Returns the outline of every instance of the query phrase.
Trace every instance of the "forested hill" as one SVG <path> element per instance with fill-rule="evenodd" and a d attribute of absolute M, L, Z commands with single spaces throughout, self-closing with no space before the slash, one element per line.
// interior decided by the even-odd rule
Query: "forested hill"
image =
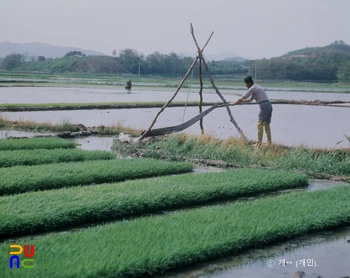
<path fill-rule="evenodd" d="M 309 47 L 302 49 L 289 52 L 282 56 L 269 59 L 263 59 L 250 64 L 250 73 L 256 75 L 260 79 L 283 79 L 305 81 L 324 81 L 332 82 L 337 81 L 346 82 L 350 82 L 350 46 L 341 41 L 336 41 L 333 43 L 323 47 Z"/>
<path fill-rule="evenodd" d="M 329 45 L 322 47 L 308 47 L 298 50 L 291 51 L 281 57 L 296 57 L 301 55 L 310 56 L 318 56 L 333 52 L 335 53 L 350 54 L 350 46 L 346 44 L 342 41 L 337 41 Z"/>

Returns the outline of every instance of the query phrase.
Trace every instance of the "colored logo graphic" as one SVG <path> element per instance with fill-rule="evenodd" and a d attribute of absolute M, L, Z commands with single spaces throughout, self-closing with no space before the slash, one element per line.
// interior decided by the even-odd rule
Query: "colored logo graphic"
<path fill-rule="evenodd" d="M 21 245 L 15 244 L 11 244 L 10 247 L 10 255 L 12 255 L 10 258 L 9 263 L 9 267 L 12 268 L 21 268 L 19 267 L 26 268 L 34 268 L 34 257 L 35 249 L 34 245 L 24 245 L 24 249 Z M 18 255 L 22 254 L 24 252 L 25 259 L 21 259 Z"/>

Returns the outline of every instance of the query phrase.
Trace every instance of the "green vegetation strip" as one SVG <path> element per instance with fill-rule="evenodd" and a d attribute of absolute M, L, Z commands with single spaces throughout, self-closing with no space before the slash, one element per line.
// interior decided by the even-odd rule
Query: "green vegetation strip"
<path fill-rule="evenodd" d="M 216 206 L 186 211 L 182 211 L 162 216 L 149 217 L 115 223 L 79 231 L 72 233 L 49 235 L 33 239 L 17 240 L 16 244 L 35 244 L 35 269 L 14 269 L 23 277 L 82 277 L 139 277 L 163 272 L 173 268 L 179 268 L 207 260 L 239 252 L 252 247 L 261 246 L 307 234 L 313 232 L 338 227 L 350 223 L 350 186 L 340 186 L 331 189 L 318 191 L 293 193 L 276 197 L 266 198 L 251 202 L 243 202 L 222 206 Z M 1 271 L 6 277 L 13 273 L 4 260 L 0 267 Z M 0 252 L 9 259 L 9 242 L 4 242 L 0 248 Z"/>
<path fill-rule="evenodd" d="M 10 139 L 0 139 L 0 151 L 22 150 L 37 149 L 53 149 L 60 148 L 62 149 L 75 148 L 77 144 L 75 142 L 59 138 L 53 137 L 49 137 L 45 138 L 32 138 Z"/>
<path fill-rule="evenodd" d="M 154 101 L 156 102 L 120 102 L 98 103 L 54 103 L 32 104 L 0 104 L 0 111 L 35 111 L 58 110 L 69 110 L 92 109 L 114 109 L 137 108 L 145 108 L 162 107 L 164 104 L 164 102 Z M 194 101 L 184 102 L 177 102 L 175 101 L 169 104 L 170 107 L 189 106 L 198 106 L 199 102 Z M 213 105 L 216 103 L 206 102 L 202 105 Z"/>
<path fill-rule="evenodd" d="M 34 192 L 0 198 L 0 213 L 2 221 L 0 225 L 0 238 L 12 235 L 19 235 L 52 230 L 66 226 L 118 219 L 124 217 L 131 216 L 184 206 L 198 205 L 212 201 L 233 199 L 244 196 L 252 196 L 260 193 L 305 186 L 308 184 L 306 176 L 293 173 L 255 169 L 238 169 L 217 173 L 189 174 L 131 181 L 115 184 L 108 184 L 97 186 L 91 186 L 70 188 L 40 192 Z"/>
<path fill-rule="evenodd" d="M 166 140 L 150 141 L 139 144 L 124 144 L 117 140 L 114 140 L 114 149 L 125 155 L 129 155 L 138 154 L 144 157 L 173 160 L 177 161 L 193 159 L 199 159 L 222 160 L 229 164 L 237 165 L 243 167 L 254 166 L 265 167 L 290 171 L 301 171 L 310 175 L 317 177 L 320 173 L 333 175 L 350 176 L 350 149 L 340 149 L 330 150 L 298 148 L 292 148 L 276 145 L 266 148 L 261 148 L 252 150 L 245 145 L 243 141 L 232 137 L 226 140 L 222 140 L 207 136 L 192 136 L 181 133 L 168 136 Z M 345 136 L 343 140 L 349 140 L 350 136 Z"/>
<path fill-rule="evenodd" d="M 188 163 L 167 162 L 149 159 L 119 159 L 103 161 L 104 160 L 52 164 L 31 166 L 16 166 L 8 168 L 0 168 L 0 195 L 23 193 L 29 191 L 35 191 L 48 189 L 52 189 L 82 185 L 100 184 L 103 183 L 124 181 L 130 179 L 134 179 L 166 175 L 183 173 L 192 171 L 192 164 Z"/>
<path fill-rule="evenodd" d="M 72 110 L 95 109 L 120 109 L 143 108 L 153 108 L 162 107 L 164 104 L 164 102 L 155 101 L 153 102 L 117 102 L 95 103 L 52 103 L 30 104 L 0 104 L 0 111 L 8 111 L 12 112 L 21 111 L 42 111 L 65 110 Z M 279 99 L 270 101 L 274 104 L 285 104 L 308 105 L 325 106 L 329 105 L 350 103 L 349 101 L 322 101 L 318 100 L 314 101 L 306 101 L 288 100 Z M 199 106 L 199 102 L 195 101 L 183 102 L 178 102 L 174 101 L 167 106 L 172 107 L 195 106 Z M 218 103 L 216 102 L 203 102 L 202 105 L 205 106 L 211 106 Z M 251 105 L 255 103 L 245 103 Z M 346 107 L 345 105 L 340 107 Z"/>
<path fill-rule="evenodd" d="M 43 149 L 38 149 L 34 150 L 26 150 L 4 151 L 0 151 L 0 167 L 11 167 L 21 165 L 29 165 L 27 166 L 35 165 L 56 163 L 67 162 L 72 162 L 92 160 L 107 160 L 116 158 L 116 154 L 112 152 L 104 151 L 89 151 L 78 149 L 55 149 L 51 150 Z"/>

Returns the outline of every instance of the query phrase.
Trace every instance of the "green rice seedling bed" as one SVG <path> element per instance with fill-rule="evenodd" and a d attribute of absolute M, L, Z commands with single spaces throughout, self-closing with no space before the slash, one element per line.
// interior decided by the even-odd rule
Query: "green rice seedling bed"
<path fill-rule="evenodd" d="M 37 149 L 33 150 L 26 150 L 4 151 L 0 151 L 0 167 L 11 167 L 21 165 L 29 165 L 27 166 L 35 165 L 48 164 L 66 162 L 72 162 L 94 160 L 107 160 L 116 158 L 116 154 L 112 152 L 104 151 L 89 151 L 78 149 L 54 149 L 50 150 L 44 149 Z"/>
<path fill-rule="evenodd" d="M 86 185 L 125 181 L 129 179 L 135 179 L 165 175 L 183 173 L 192 171 L 193 166 L 189 163 L 166 162 L 152 159 L 119 159 L 105 161 L 101 160 L 93 161 L 76 162 L 29 166 L 16 166 L 8 168 L 0 168 L 0 195 L 15 194 L 31 191 L 35 191 L 82 185 Z"/>
<path fill-rule="evenodd" d="M 331 189 L 318 191 L 293 193 L 280 196 L 261 199 L 251 202 L 239 202 L 231 205 L 209 207 L 187 211 L 181 211 L 163 216 L 156 216 L 124 221 L 65 234 L 52 234 L 36 238 L 17 240 L 17 244 L 31 244 L 35 246 L 34 269 L 10 269 L 8 263 L 10 257 L 9 252 L 9 242 L 1 243 L 0 251 L 4 258 L 0 266 L 0 271 L 8 278 L 15 273 L 21 277 L 137 277 L 164 272 L 168 270 L 195 264 L 207 260 L 239 252 L 249 248 L 265 245 L 313 232 L 338 227 L 350 223 L 350 186 L 340 186 Z"/>
<path fill-rule="evenodd" d="M 229 200 L 244 196 L 250 196 L 265 192 L 272 192 L 278 190 L 306 186 L 308 182 L 306 176 L 293 173 L 255 169 L 238 169 L 217 173 L 189 174 L 130 181 L 116 184 L 108 184 L 97 186 L 88 186 L 38 192 L 34 192 L 0 198 L 0 217 L 3 221 L 0 225 L 0 237 L 2 238 L 14 235 L 21 235 L 53 230 L 58 228 L 95 222 L 107 221 L 154 212 L 161 210 L 202 204 L 218 200 Z"/>
<path fill-rule="evenodd" d="M 62 149 L 75 148 L 77 144 L 75 142 L 64 139 L 53 137 L 43 137 L 45 138 L 38 137 L 40 138 L 31 138 L 9 139 L 0 139 L 0 151 L 20 150 L 45 149 L 53 149 L 60 148 Z"/>
<path fill-rule="evenodd" d="M 89 151 L 77 149 L 55 149 L 51 150 L 41 149 L 34 150 L 27 150 L 5 151 L 0 151 L 0 168 L 5 167 L 11 167 L 21 165 L 29 165 L 27 166 L 35 165 L 56 163 L 65 162 L 72 162 L 92 160 L 103 160 L 114 159 L 116 158 L 116 154 L 112 152 L 104 151 Z"/>

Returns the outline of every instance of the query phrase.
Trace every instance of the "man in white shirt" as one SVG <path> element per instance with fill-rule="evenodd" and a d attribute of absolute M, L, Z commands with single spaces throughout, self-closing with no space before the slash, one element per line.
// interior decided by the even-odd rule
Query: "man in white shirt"
<path fill-rule="evenodd" d="M 264 128 L 265 130 L 268 145 L 272 144 L 271 131 L 270 126 L 272 114 L 272 106 L 270 102 L 264 89 L 260 85 L 255 84 L 251 76 L 247 76 L 244 80 L 246 86 L 248 90 L 244 95 L 235 102 L 230 102 L 230 105 L 234 106 L 243 102 L 250 102 L 254 100 L 259 103 L 260 109 L 259 116 L 259 120 L 257 125 L 258 133 L 258 139 L 257 146 L 260 147 L 262 143 L 263 133 Z"/>

